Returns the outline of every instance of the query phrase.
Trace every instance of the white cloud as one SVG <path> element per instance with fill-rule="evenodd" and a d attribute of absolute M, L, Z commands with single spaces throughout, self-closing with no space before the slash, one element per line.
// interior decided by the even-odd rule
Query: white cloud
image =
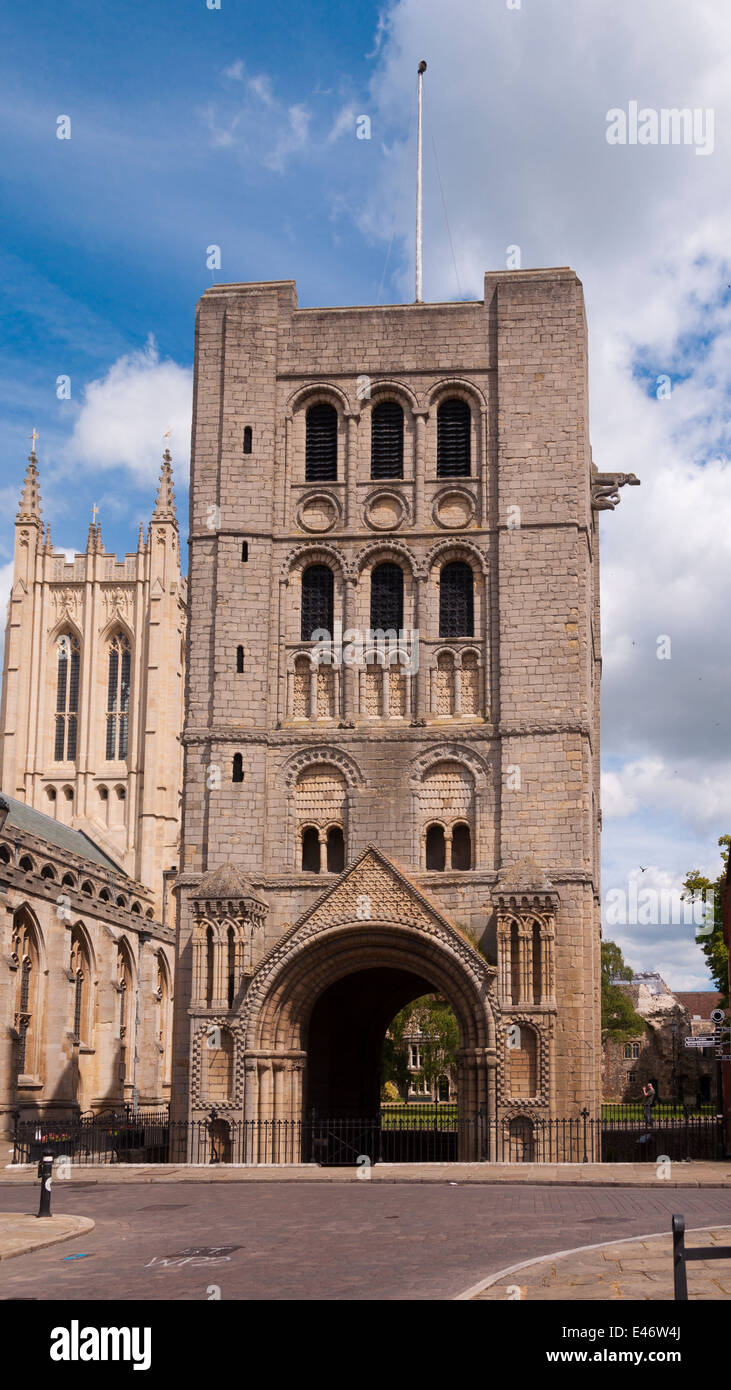
<path fill-rule="evenodd" d="M 144 349 L 118 358 L 104 377 L 88 384 L 65 453 L 65 464 L 101 472 L 123 468 L 128 470 L 137 484 L 148 485 L 157 479 L 167 428 L 171 430 L 170 446 L 177 476 L 188 476 L 192 398 L 192 372 L 169 359 L 161 360 L 154 338 L 150 336 Z"/>
<path fill-rule="evenodd" d="M 248 90 L 254 94 L 267 108 L 273 109 L 276 103 L 273 97 L 271 79 L 265 74 L 261 74 L 253 77 L 247 83 Z"/>
<path fill-rule="evenodd" d="M 632 815 L 637 809 L 638 802 L 628 793 L 621 774 L 617 772 L 603 772 L 601 788 L 601 805 L 604 821 L 611 818 L 620 819 Z"/>
<path fill-rule="evenodd" d="M 211 145 L 215 148 L 233 148 L 245 158 L 248 164 L 259 163 L 273 172 L 283 173 L 292 155 L 302 150 L 310 140 L 311 110 L 303 103 L 288 104 L 276 98 L 270 76 L 264 72 L 247 76 L 243 60 L 237 60 L 224 71 L 224 76 L 243 84 L 243 92 L 228 95 L 199 109 L 198 113 L 208 129 Z"/>
<path fill-rule="evenodd" d="M 696 768 L 688 759 L 682 767 L 671 768 L 658 757 L 648 757 L 642 760 L 626 762 L 619 771 L 604 772 L 602 779 L 602 809 L 605 817 L 619 819 L 634 815 L 639 811 L 681 816 L 699 834 L 709 832 L 729 814 L 729 800 L 728 789 L 731 784 L 731 759 L 707 769 Z"/>
<path fill-rule="evenodd" d="M 344 134 L 353 132 L 355 124 L 357 113 L 356 107 L 351 103 L 343 106 L 338 113 L 337 113 L 327 137 L 327 143 L 333 143 Z"/>
<path fill-rule="evenodd" d="M 263 161 L 267 167 L 276 172 L 283 172 L 289 157 L 307 144 L 311 114 L 304 105 L 299 104 L 290 107 L 277 139 L 272 149 L 264 157 Z"/>
<path fill-rule="evenodd" d="M 225 148 L 233 145 L 236 131 L 239 126 L 241 118 L 238 114 L 233 116 L 227 125 L 221 125 L 217 109 L 212 103 L 201 110 L 201 114 L 208 128 L 211 145 L 216 148 Z"/>

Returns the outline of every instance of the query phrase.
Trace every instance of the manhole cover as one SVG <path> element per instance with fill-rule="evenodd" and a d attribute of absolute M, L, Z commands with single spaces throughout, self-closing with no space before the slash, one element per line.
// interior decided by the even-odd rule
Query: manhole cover
<path fill-rule="evenodd" d="M 159 1212 L 163 1212 L 179 1210 L 187 1208 L 189 1204 L 171 1204 L 169 1205 L 153 1205 L 138 1209 L 138 1211 L 147 1212 L 154 1211 Z"/>

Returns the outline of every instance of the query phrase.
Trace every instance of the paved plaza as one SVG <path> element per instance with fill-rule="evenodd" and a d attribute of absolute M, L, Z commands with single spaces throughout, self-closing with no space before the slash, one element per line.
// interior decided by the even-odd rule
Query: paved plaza
<path fill-rule="evenodd" d="M 504 1272 L 498 1279 L 492 1276 L 483 1288 L 468 1291 L 462 1296 L 484 1301 L 521 1300 L 525 1301 L 610 1300 L 670 1301 L 674 1299 L 672 1236 L 663 1235 L 606 1244 L 553 1255 Z M 687 1264 L 688 1301 L 731 1300 L 731 1259 L 701 1259 Z M 686 1235 L 685 1249 L 717 1247 L 731 1248 L 731 1227 L 718 1227 L 694 1231 Z"/>

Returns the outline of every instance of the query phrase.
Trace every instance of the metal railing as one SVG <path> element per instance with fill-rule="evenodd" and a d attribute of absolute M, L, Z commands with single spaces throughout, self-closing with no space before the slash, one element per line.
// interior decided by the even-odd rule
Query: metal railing
<path fill-rule="evenodd" d="M 717 1156 L 720 1131 L 716 1115 L 642 1119 L 593 1117 L 587 1109 L 569 1119 L 521 1115 L 491 1120 L 482 1115 L 460 1117 L 454 1108 L 420 1110 L 410 1105 L 399 1111 L 392 1107 L 371 1118 L 322 1118 L 316 1115 L 304 1120 L 239 1120 L 212 1110 L 197 1120 L 171 1122 L 165 1111 L 144 1114 L 128 1111 L 81 1118 L 15 1121 L 13 1163 L 37 1162 L 44 1150 L 77 1164 L 116 1163 L 269 1164 L 315 1163 L 326 1165 L 476 1161 L 504 1163 L 562 1163 L 712 1160 Z"/>

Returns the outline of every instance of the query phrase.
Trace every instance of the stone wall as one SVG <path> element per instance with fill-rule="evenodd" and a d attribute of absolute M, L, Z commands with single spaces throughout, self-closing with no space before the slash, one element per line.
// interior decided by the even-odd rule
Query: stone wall
<path fill-rule="evenodd" d="M 27 1118 L 96 1111 L 132 1103 L 135 1080 L 140 1104 L 148 1106 L 166 1105 L 170 1098 L 174 955 L 174 933 L 153 920 L 152 895 L 139 883 L 117 875 L 111 892 L 108 874 L 96 864 L 30 837 L 11 833 L 0 833 L 0 1017 L 3 1021 L 0 1051 L 0 1135 L 9 1135 L 14 1111 Z M 23 1065 L 18 1048 L 23 1021 L 27 1030 Z M 22 975 L 27 968 L 29 976 L 25 1000 L 22 993 Z M 134 1060 L 136 1024 L 139 1028 L 136 1073 Z"/>

